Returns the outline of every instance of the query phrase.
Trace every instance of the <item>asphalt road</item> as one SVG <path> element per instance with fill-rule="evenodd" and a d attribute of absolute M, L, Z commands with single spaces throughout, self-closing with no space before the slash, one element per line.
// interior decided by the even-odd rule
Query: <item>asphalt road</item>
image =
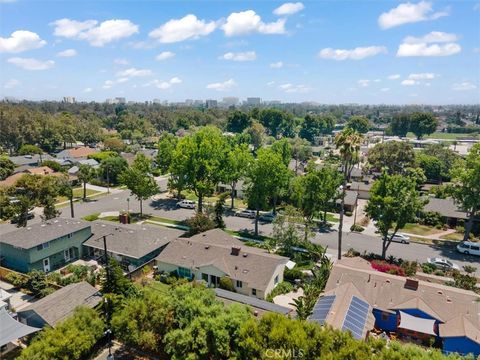
<path fill-rule="evenodd" d="M 392 243 L 387 254 L 408 260 L 415 260 L 419 262 L 425 262 L 428 257 L 445 257 L 461 266 L 466 265 L 472 265 L 478 267 L 476 275 L 480 277 L 480 258 L 470 255 L 464 255 L 459 253 L 452 247 L 421 244 L 414 243 L 406 244 Z M 84 203 L 79 202 L 75 203 L 75 217 L 80 218 L 93 213 L 112 211 L 124 211 L 139 212 L 139 202 L 126 190 L 119 193 L 107 195 Z M 143 205 L 144 213 L 150 214 L 174 220 L 184 220 L 194 215 L 194 210 L 177 208 L 175 199 L 160 199 L 158 200 L 146 200 Z M 343 237 L 343 252 L 353 247 L 356 251 L 381 253 L 381 241 L 379 237 L 347 232 Z M 312 241 L 327 247 L 329 253 L 336 256 L 338 247 L 337 245 L 338 233 L 335 229 L 328 232 L 316 233 Z M 235 230 L 243 230 L 252 231 L 254 227 L 254 220 L 228 215 L 224 218 L 227 228 Z M 272 225 L 259 223 L 259 232 L 263 235 L 269 235 L 272 231 Z M 4 224 L 0 226 L 0 234 L 13 229 L 14 225 Z M 62 207 L 63 217 L 70 217 L 69 207 Z M 38 215 L 33 221 L 40 221 Z"/>

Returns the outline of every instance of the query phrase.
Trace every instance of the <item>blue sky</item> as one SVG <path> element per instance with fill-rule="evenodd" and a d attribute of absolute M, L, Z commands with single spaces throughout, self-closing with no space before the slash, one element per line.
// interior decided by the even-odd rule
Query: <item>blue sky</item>
<path fill-rule="evenodd" d="M 139 101 L 158 99 L 173 101 L 196 99 L 257 96 L 267 100 L 296 101 L 314 101 L 322 103 L 416 104 L 480 103 L 480 1 L 318 1 L 288 2 L 266 1 L 46 1 L 0 0 L 1 13 L 0 34 L 0 54 L 1 58 L 0 95 L 37 100 L 59 100 L 64 96 L 75 96 L 78 100 L 99 101 L 118 96 Z"/>

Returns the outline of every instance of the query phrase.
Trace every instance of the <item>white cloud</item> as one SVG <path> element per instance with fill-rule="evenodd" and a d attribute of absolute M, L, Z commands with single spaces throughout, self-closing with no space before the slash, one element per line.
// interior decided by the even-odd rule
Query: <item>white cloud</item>
<path fill-rule="evenodd" d="M 403 41 L 405 43 L 412 44 L 433 43 L 454 42 L 458 40 L 458 36 L 455 34 L 436 31 L 433 31 L 421 37 L 416 37 L 410 36 L 406 37 Z"/>
<path fill-rule="evenodd" d="M 432 73 L 413 73 L 408 76 L 408 79 L 415 80 L 431 80 L 436 78 L 437 76 L 436 74 Z"/>
<path fill-rule="evenodd" d="M 156 79 L 149 82 L 143 85 L 145 87 L 154 86 L 162 90 L 166 90 L 172 87 L 172 85 L 183 83 L 181 79 L 177 77 L 174 77 L 167 81 L 158 80 Z"/>
<path fill-rule="evenodd" d="M 84 89 L 83 92 L 85 93 L 89 93 L 93 91 L 94 90 L 90 87 L 88 87 Z"/>
<path fill-rule="evenodd" d="M 477 86 L 474 84 L 467 81 L 464 81 L 464 82 L 453 84 L 453 85 L 452 89 L 456 91 L 466 91 L 473 90 L 477 89 Z"/>
<path fill-rule="evenodd" d="M 350 59 L 353 60 L 360 60 L 365 58 L 370 57 L 383 53 L 387 53 L 386 47 L 382 46 L 370 46 L 368 47 L 359 47 L 350 50 L 346 49 L 338 49 L 326 48 L 321 50 L 318 55 L 320 58 L 327 59 L 331 59 L 339 61 Z"/>
<path fill-rule="evenodd" d="M 0 0 L 0 3 L 13 3 L 17 1 L 18 0 Z"/>
<path fill-rule="evenodd" d="M 29 31 L 23 30 L 19 30 L 14 32 L 7 38 L 0 37 L 0 52 L 13 53 L 17 53 L 29 50 L 36 49 L 43 47 L 47 42 L 41 39 L 38 34 Z"/>
<path fill-rule="evenodd" d="M 26 58 L 15 57 L 7 59 L 7 62 L 24 69 L 27 70 L 44 70 L 52 68 L 54 66 L 55 62 L 52 60 L 43 61 L 32 58 Z"/>
<path fill-rule="evenodd" d="M 6 89 L 12 89 L 20 85 L 22 83 L 19 80 L 15 79 L 10 79 L 5 83 L 3 87 Z"/>
<path fill-rule="evenodd" d="M 235 83 L 234 79 L 230 79 L 223 82 L 211 83 L 206 86 L 207 89 L 210 89 L 218 91 L 227 91 L 236 86 L 236 81 Z"/>
<path fill-rule="evenodd" d="M 131 22 L 130 20 L 122 19 L 113 19 L 104 21 L 100 23 L 95 20 L 78 21 L 65 18 L 64 19 L 56 20 L 51 24 L 55 26 L 54 35 L 62 37 L 71 38 L 82 40 L 86 40 L 91 45 L 97 47 L 101 47 L 109 43 L 132 35 L 139 32 L 139 27 Z"/>
<path fill-rule="evenodd" d="M 390 91 L 390 88 L 381 88 L 380 91 L 382 92 L 386 92 Z"/>
<path fill-rule="evenodd" d="M 144 69 L 128 68 L 128 69 L 120 71 L 116 73 L 116 76 L 121 78 L 138 77 L 148 76 L 152 74 L 152 71 L 149 69 Z"/>
<path fill-rule="evenodd" d="M 448 56 L 456 54 L 461 52 L 461 46 L 456 43 L 439 44 L 435 44 L 429 45 L 426 43 L 412 44 L 406 43 L 402 43 L 399 47 L 397 53 L 397 57 L 427 57 Z"/>
<path fill-rule="evenodd" d="M 273 86 L 275 83 L 275 81 L 269 81 L 271 82 L 267 82 L 267 86 Z"/>
<path fill-rule="evenodd" d="M 277 68 L 282 68 L 284 65 L 282 61 L 277 62 L 273 63 L 270 64 L 270 68 L 274 68 L 279 69 Z"/>
<path fill-rule="evenodd" d="M 130 62 L 126 59 L 120 58 L 118 58 L 114 60 L 114 63 L 118 65 L 128 65 L 129 63 Z"/>
<path fill-rule="evenodd" d="M 121 77 L 123 78 L 119 78 L 115 81 L 118 83 L 123 83 L 128 81 L 130 79 L 127 77 Z"/>
<path fill-rule="evenodd" d="M 158 40 L 163 43 L 171 43 L 178 42 L 190 39 L 196 39 L 209 34 L 215 30 L 217 25 L 214 21 L 208 22 L 198 19 L 194 14 L 190 14 L 180 19 L 172 19 L 149 33 L 150 37 Z"/>
<path fill-rule="evenodd" d="M 158 61 L 161 61 L 169 59 L 174 57 L 175 55 L 176 54 L 170 51 L 165 51 L 160 53 L 154 58 Z"/>
<path fill-rule="evenodd" d="M 110 89 L 115 83 L 115 82 L 111 80 L 107 80 L 103 83 L 105 84 L 101 87 L 104 89 Z"/>
<path fill-rule="evenodd" d="M 74 49 L 68 49 L 57 53 L 57 56 L 60 57 L 73 57 L 77 55 L 77 51 Z"/>
<path fill-rule="evenodd" d="M 422 56 L 426 57 L 435 56 L 449 56 L 461 52 L 461 46 L 455 42 L 458 38 L 457 34 L 434 31 L 422 37 L 414 37 L 410 36 L 406 37 L 400 45 L 397 52 L 397 57 L 405 57 Z"/>
<path fill-rule="evenodd" d="M 264 23 L 259 15 L 258 15 L 252 10 L 248 10 L 242 12 L 232 13 L 227 17 L 226 21 L 221 27 L 226 36 L 230 36 L 245 35 L 253 33 L 272 34 L 285 34 L 285 19 L 278 19 L 277 21 L 269 23 Z"/>
<path fill-rule="evenodd" d="M 298 12 L 304 9 L 305 7 L 302 2 L 297 2 L 295 3 L 285 3 L 280 6 L 273 11 L 274 14 L 280 16 L 290 15 Z"/>
<path fill-rule="evenodd" d="M 239 52 L 235 53 L 231 52 L 228 52 L 221 56 L 220 59 L 241 62 L 250 61 L 254 61 L 256 58 L 256 53 L 253 51 L 248 51 L 246 52 Z"/>
<path fill-rule="evenodd" d="M 389 75 L 387 78 L 390 80 L 396 80 L 400 78 L 402 76 L 399 74 L 391 74 L 393 75 Z"/>
<path fill-rule="evenodd" d="M 307 93 L 312 90 L 311 88 L 305 85 L 301 84 L 297 84 L 297 85 L 289 83 L 287 83 L 279 85 L 279 89 L 287 93 Z"/>
<path fill-rule="evenodd" d="M 422 1 L 416 4 L 407 2 L 401 4 L 387 12 L 380 15 L 377 22 L 382 29 L 387 29 L 405 24 L 437 19 L 448 15 L 448 11 L 434 12 L 431 2 L 426 1 Z"/>
<path fill-rule="evenodd" d="M 370 80 L 362 79 L 360 80 L 357 81 L 357 82 L 359 86 L 364 87 L 368 87 L 370 83 Z"/>
<path fill-rule="evenodd" d="M 401 85 L 406 86 L 410 86 L 417 85 L 419 82 L 415 80 L 411 79 L 406 79 L 401 82 Z"/>

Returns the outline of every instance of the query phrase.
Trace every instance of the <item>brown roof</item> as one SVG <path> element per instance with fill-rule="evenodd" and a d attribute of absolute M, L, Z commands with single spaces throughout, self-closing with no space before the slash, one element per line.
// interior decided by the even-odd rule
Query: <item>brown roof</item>
<path fill-rule="evenodd" d="M 476 327 L 464 316 L 460 315 L 447 323 L 439 325 L 439 335 L 442 337 L 460 337 L 465 336 L 480 344 L 480 330 Z"/>
<path fill-rule="evenodd" d="M 95 154 L 97 151 L 98 150 L 88 147 L 77 147 L 79 148 L 69 149 L 68 151 L 71 157 L 75 158 L 79 158 L 86 157 L 89 155 Z"/>
<path fill-rule="evenodd" d="M 476 329 L 480 331 L 480 297 L 474 292 L 419 280 L 417 291 L 405 287 L 407 278 L 375 271 L 371 268 L 368 262 L 360 258 L 344 258 L 334 265 L 325 289 L 326 293 L 346 284 L 352 284 L 369 304 L 375 308 L 384 310 L 397 309 L 417 308 L 440 320 L 445 323 L 445 329 L 448 328 L 453 333 L 469 335 L 472 331 L 466 331 L 457 318 L 461 315 Z"/>
<path fill-rule="evenodd" d="M 288 262 L 288 258 L 268 253 L 266 250 L 247 246 L 241 241 L 218 229 L 214 229 L 194 236 L 190 238 L 180 238 L 172 241 L 162 252 L 156 259 L 157 263 L 161 262 L 188 268 L 199 268 L 212 265 L 233 279 L 247 283 L 251 287 L 261 290 L 266 288 L 271 279 L 277 267 Z M 232 247 L 240 248 L 239 255 L 232 255 Z"/>
<path fill-rule="evenodd" d="M 8 177 L 2 181 L 0 181 L 0 187 L 7 187 L 15 185 L 15 184 L 19 178 L 20 179 L 26 173 L 17 173 Z"/>
<path fill-rule="evenodd" d="M 325 322 L 336 329 L 342 329 L 345 319 L 345 317 L 349 309 L 353 296 L 365 301 L 362 295 L 354 285 L 350 283 L 351 284 L 344 284 L 325 293 L 324 296 L 335 295 L 335 299 L 325 319 Z M 370 309 L 367 316 L 367 319 L 363 328 L 362 334 L 362 338 L 366 337 L 368 331 L 374 327 L 375 319 Z"/>
<path fill-rule="evenodd" d="M 54 173 L 54 170 L 47 166 L 40 166 L 42 167 L 31 168 L 26 170 L 25 172 L 28 173 L 36 175 L 46 175 Z"/>

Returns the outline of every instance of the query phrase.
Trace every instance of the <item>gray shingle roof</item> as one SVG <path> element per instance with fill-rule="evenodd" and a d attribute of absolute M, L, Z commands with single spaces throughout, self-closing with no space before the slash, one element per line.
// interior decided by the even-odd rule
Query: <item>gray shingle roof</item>
<path fill-rule="evenodd" d="M 10 316 L 5 308 L 0 308 L 0 346 L 4 346 L 10 342 L 31 334 L 35 332 L 40 331 L 41 329 L 29 326 L 17 321 Z"/>
<path fill-rule="evenodd" d="M 96 306 L 103 298 L 97 289 L 86 282 L 80 282 L 78 283 L 70 284 L 41 299 L 18 312 L 20 317 L 26 316 L 28 311 L 33 311 L 41 317 L 46 322 L 50 325 L 53 326 L 71 315 L 77 306 L 86 306 L 92 308 Z"/>
<path fill-rule="evenodd" d="M 9 158 L 16 166 L 29 165 L 35 165 L 39 163 L 40 161 L 40 155 L 36 154 L 36 155 L 13 156 L 9 157 Z M 41 157 L 42 161 L 46 160 L 50 160 L 54 158 L 51 156 L 47 154 L 43 154 Z"/>
<path fill-rule="evenodd" d="M 97 220 L 91 223 L 93 236 L 82 245 L 104 250 L 104 245 L 102 236 L 110 234 L 114 236 L 107 236 L 107 251 L 113 253 L 138 259 L 164 246 L 184 233 L 184 231 L 180 230 L 143 224 L 141 225 L 136 224 L 126 225 Z"/>
<path fill-rule="evenodd" d="M 32 224 L 24 228 L 20 228 L 3 234 L 0 239 L 0 243 L 9 244 L 13 246 L 25 249 L 29 249 L 41 244 L 61 237 L 80 230 L 90 227 L 90 223 L 82 220 L 72 219 L 56 218 L 45 222 Z"/>
<path fill-rule="evenodd" d="M 464 219 L 468 218 L 466 212 L 460 210 L 454 202 L 452 198 L 443 199 L 433 198 L 432 197 L 428 198 L 429 202 L 424 206 L 424 211 L 436 212 L 440 213 L 442 216 L 451 218 Z"/>
<path fill-rule="evenodd" d="M 285 265 L 289 259 L 284 257 L 268 253 L 266 250 L 258 248 L 246 246 L 243 242 L 218 229 L 214 229 L 194 236 L 190 238 L 180 238 L 173 241 L 168 245 L 156 259 L 157 263 L 160 262 L 188 268 L 197 268 L 207 266 L 213 266 L 228 275 L 233 279 L 245 282 L 251 287 L 261 290 L 265 289 L 271 280 L 275 270 L 281 264 Z M 238 255 L 232 255 L 232 247 L 241 247 L 240 251 Z"/>

